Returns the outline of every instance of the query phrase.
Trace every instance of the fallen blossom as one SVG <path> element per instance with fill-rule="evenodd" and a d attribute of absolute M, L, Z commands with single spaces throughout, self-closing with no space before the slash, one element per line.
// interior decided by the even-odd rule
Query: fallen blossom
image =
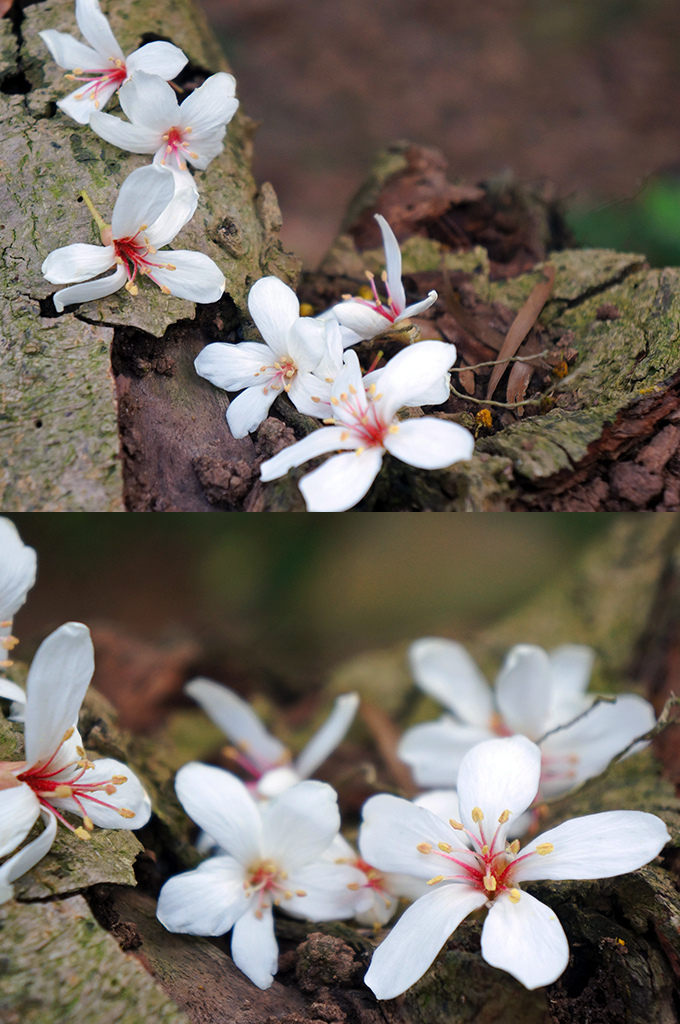
<path fill-rule="evenodd" d="M 100 112 L 94 112 L 89 119 L 90 127 L 105 140 L 120 148 L 135 153 L 154 154 L 154 162 L 171 170 L 179 182 L 195 187 L 187 162 L 202 170 L 222 151 L 226 126 L 234 115 L 239 105 L 235 97 L 235 81 L 232 75 L 222 72 L 212 75 L 179 105 L 174 89 L 161 78 L 140 71 L 120 89 L 119 97 L 120 105 L 128 121 Z"/>
<path fill-rule="evenodd" d="M 140 782 L 126 765 L 109 757 L 91 761 L 85 753 L 77 726 L 78 713 L 94 669 L 94 656 L 89 631 L 85 625 L 71 622 L 59 627 L 40 646 L 28 671 L 24 725 L 25 761 L 0 763 L 0 857 L 12 852 L 27 836 L 41 813 L 45 821 L 47 836 L 26 847 L 8 873 L 16 877 L 15 870 L 29 870 L 25 865 L 37 850 L 44 855 L 55 833 L 50 820 L 56 819 L 80 838 L 88 840 L 93 827 L 137 829 L 146 824 L 150 816 L 150 801 Z M 65 811 L 83 818 L 83 826 L 75 827 L 64 816 Z"/>
<path fill-rule="evenodd" d="M 62 312 L 65 306 L 98 299 L 111 294 L 123 287 L 132 295 L 137 295 L 139 279 L 146 276 L 166 294 L 202 303 L 216 302 L 224 292 L 225 278 L 215 263 L 204 253 L 178 250 L 158 251 L 169 243 L 194 214 L 199 197 L 192 187 L 175 189 L 174 176 L 167 170 L 150 166 L 136 169 L 124 181 L 114 207 L 111 225 L 105 224 L 85 195 L 85 199 L 100 229 L 102 246 L 77 243 L 52 251 L 43 262 L 42 273 L 52 283 L 82 282 L 56 292 L 52 297 L 57 311 Z M 116 266 L 115 273 L 105 277 L 96 276 Z"/>
<path fill-rule="evenodd" d="M 407 403 L 415 403 L 419 396 L 431 397 L 457 356 L 455 346 L 435 341 L 423 341 L 402 349 L 380 372 L 380 392 L 374 382 L 365 387 L 356 353 L 350 349 L 345 354 L 345 364 L 332 386 L 333 425 L 320 428 L 261 464 L 262 481 L 270 481 L 285 475 L 290 469 L 320 455 L 344 449 L 346 453 L 335 455 L 318 468 L 301 479 L 299 485 L 309 511 L 318 512 L 344 511 L 357 503 L 368 491 L 379 471 L 386 450 L 402 461 L 422 469 L 439 469 L 471 457 L 474 445 L 473 436 L 458 424 L 432 417 L 415 418 L 401 421 L 396 418 L 397 410 Z"/>
<path fill-rule="evenodd" d="M 425 638 L 410 645 L 410 663 L 416 683 L 451 712 L 435 722 L 419 724 L 406 731 L 399 744 L 399 755 L 411 768 L 417 784 L 424 787 L 455 787 L 462 758 L 476 743 L 500 735 L 522 734 L 539 743 L 543 757 L 540 790 L 542 800 L 559 796 L 602 772 L 614 757 L 651 729 L 656 720 L 652 706 L 638 694 L 621 694 L 611 702 L 595 703 L 595 695 L 586 693 L 593 660 L 592 649 L 579 645 L 563 645 L 549 654 L 537 646 L 517 644 L 508 653 L 497 680 L 494 693 L 463 646 L 447 639 Z"/>
<path fill-rule="evenodd" d="M 224 390 L 242 392 L 229 403 L 226 416 L 232 436 L 240 438 L 255 430 L 267 416 L 270 407 L 278 395 L 285 392 L 299 411 L 308 415 L 317 415 L 322 402 L 319 395 L 320 381 L 314 374 L 326 355 L 326 324 L 322 321 L 300 316 L 300 304 L 293 290 L 275 277 L 267 276 L 256 281 L 249 292 L 248 305 L 251 316 L 265 342 L 219 343 L 208 344 L 198 355 L 194 364 L 198 374 Z"/>
<path fill-rule="evenodd" d="M 340 822 L 336 794 L 328 784 L 312 781 L 301 782 L 264 804 L 255 801 L 239 778 L 221 769 L 192 762 L 182 767 L 176 775 L 176 794 L 190 817 L 205 831 L 215 837 L 223 853 L 202 863 L 196 870 L 172 877 L 161 889 L 156 916 L 169 931 L 216 937 L 232 930 L 231 951 L 235 965 L 259 988 L 268 989 L 278 968 L 278 948 L 274 932 L 273 906 L 312 922 L 352 917 L 354 892 L 348 887 L 359 881 L 359 875 L 351 866 L 326 862 L 320 859 L 338 833 Z"/>
<path fill-rule="evenodd" d="M 331 714 L 294 761 L 285 745 L 269 734 L 249 704 L 226 687 L 204 678 L 198 678 L 186 684 L 183 690 L 194 699 L 217 726 L 223 730 L 234 746 L 229 752 L 233 759 L 257 781 L 252 787 L 256 795 L 265 798 L 277 795 L 294 784 L 310 777 L 342 741 L 354 718 L 360 700 L 356 693 L 343 694 L 337 698 Z"/>
<path fill-rule="evenodd" d="M 187 63 L 188 58 L 179 48 L 168 42 L 157 41 L 146 44 L 126 57 L 114 36 L 97 0 L 76 0 L 75 8 L 76 22 L 88 46 L 66 33 L 54 30 L 43 30 L 39 34 L 57 64 L 71 71 L 65 78 L 81 83 L 72 93 L 56 102 L 61 110 L 77 122 L 86 125 L 92 113 L 104 106 L 119 88 L 137 72 L 145 72 L 167 80 L 173 79 Z"/>
<path fill-rule="evenodd" d="M 41 808 L 40 815 L 45 826 L 37 837 L 4 861 L 0 867 L 0 905 L 13 897 L 14 892 L 12 883 L 33 868 L 49 851 L 56 837 L 57 819 L 52 813 L 45 808 Z M 13 809 L 10 804 L 10 814 Z"/>
<path fill-rule="evenodd" d="M 14 616 L 24 603 L 28 592 L 35 583 L 36 571 L 36 553 L 32 548 L 24 544 L 13 522 L 6 518 L 0 516 L 0 669 L 9 667 L 12 663 L 7 654 L 16 646 L 18 641 L 12 634 L 12 624 Z M 15 700 L 16 695 L 4 691 L 3 684 L 9 681 L 0 680 L 0 695 Z"/>
<path fill-rule="evenodd" d="M 388 296 L 385 304 L 378 294 L 373 274 L 367 272 L 373 294 L 373 301 L 357 297 L 346 297 L 343 302 L 334 306 L 331 311 L 343 327 L 355 333 L 358 339 L 371 339 L 397 324 L 423 312 L 435 302 L 438 296 L 435 290 L 430 291 L 425 299 L 407 306 L 404 288 L 401 277 L 402 263 L 400 248 L 394 233 L 383 216 L 376 214 L 375 218 L 380 228 L 383 240 L 386 269 L 381 278 Z M 356 343 L 348 338 L 347 345 Z"/>
<path fill-rule="evenodd" d="M 476 909 L 488 908 L 481 939 L 482 957 L 491 965 L 507 971 L 529 989 L 553 983 L 567 967 L 569 952 L 566 936 L 553 910 L 521 888 L 522 883 L 545 880 L 606 878 L 633 871 L 656 857 L 669 838 L 665 823 L 655 815 L 637 811 L 609 811 L 569 820 L 532 840 L 521 853 L 519 841 L 505 841 L 513 818 L 523 812 L 536 796 L 541 768 L 541 751 L 523 736 L 481 742 L 465 755 L 457 778 L 461 820 L 444 823 L 439 817 L 400 798 L 388 795 L 376 795 L 365 804 L 360 846 L 362 856 L 380 870 L 404 872 L 427 881 L 432 890 L 409 907 L 374 954 L 365 981 L 379 999 L 390 999 L 405 991 L 423 975 L 461 921 Z"/>

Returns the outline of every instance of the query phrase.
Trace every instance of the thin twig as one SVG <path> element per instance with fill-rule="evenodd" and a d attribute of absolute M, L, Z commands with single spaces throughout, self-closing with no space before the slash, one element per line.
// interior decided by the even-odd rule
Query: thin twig
<path fill-rule="evenodd" d="M 543 400 L 546 396 L 545 395 L 538 399 L 530 399 L 512 403 L 506 403 L 493 400 L 485 400 L 474 398 L 466 394 L 461 393 L 450 384 L 449 386 L 451 393 L 465 401 L 484 406 L 492 406 L 507 409 L 515 408 L 520 406 L 535 405 L 540 405 Z"/>
<path fill-rule="evenodd" d="M 462 372 L 468 370 L 475 370 L 486 367 L 498 365 L 501 361 L 506 364 L 513 362 L 528 362 L 532 360 L 546 357 L 551 350 L 546 349 L 535 354 L 526 356 L 515 356 L 505 360 L 494 360 L 471 365 L 452 368 L 450 372 Z"/>

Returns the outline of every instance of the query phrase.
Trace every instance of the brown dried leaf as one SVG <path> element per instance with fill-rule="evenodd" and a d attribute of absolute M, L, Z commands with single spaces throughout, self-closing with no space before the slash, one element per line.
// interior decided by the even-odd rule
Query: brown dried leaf
<path fill-rule="evenodd" d="M 4 17 L 9 11 L 13 5 L 13 0 L 0 0 L 0 17 Z"/>
<path fill-rule="evenodd" d="M 490 400 L 507 365 L 508 360 L 514 356 L 522 342 L 534 325 L 541 311 L 551 294 L 555 277 L 555 270 L 552 266 L 548 265 L 543 268 L 545 280 L 536 284 L 510 327 L 499 353 L 499 363 L 494 368 L 488 386 L 486 398 Z"/>
<path fill-rule="evenodd" d="M 468 369 L 460 370 L 459 377 L 460 384 L 468 395 L 473 396 L 475 392 L 475 374 L 473 370 Z"/>

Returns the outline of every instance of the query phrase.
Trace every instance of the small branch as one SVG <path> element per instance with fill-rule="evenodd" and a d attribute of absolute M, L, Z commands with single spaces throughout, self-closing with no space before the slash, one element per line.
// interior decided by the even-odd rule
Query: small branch
<path fill-rule="evenodd" d="M 550 350 L 546 349 L 535 354 L 526 356 L 515 356 L 505 360 L 494 360 L 471 365 L 451 368 L 450 372 L 462 372 L 468 370 L 476 370 L 481 368 L 495 366 L 502 362 L 506 365 L 512 362 L 529 362 L 536 359 L 544 358 L 549 354 Z"/>
<path fill-rule="evenodd" d="M 492 406 L 507 409 L 511 409 L 522 406 L 535 405 L 540 405 L 543 400 L 546 396 L 544 395 L 537 399 L 531 399 L 510 403 L 506 403 L 493 400 L 486 400 L 478 399 L 462 393 L 450 385 L 450 389 L 451 393 L 465 401 L 480 405 L 485 407 Z"/>

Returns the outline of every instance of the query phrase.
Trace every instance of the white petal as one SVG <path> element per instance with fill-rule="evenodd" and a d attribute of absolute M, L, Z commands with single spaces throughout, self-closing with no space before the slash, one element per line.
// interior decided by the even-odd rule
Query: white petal
<path fill-rule="evenodd" d="M 541 745 L 543 768 L 541 783 L 541 793 L 544 798 L 550 798 L 569 791 L 582 782 L 601 773 L 615 756 L 629 746 L 633 740 L 649 731 L 656 722 L 653 707 L 643 698 L 634 694 L 623 694 L 613 703 L 596 704 L 574 724 L 549 735 Z"/>
<path fill-rule="evenodd" d="M 262 481 L 270 481 L 283 476 L 292 468 L 320 455 L 346 447 L 354 447 L 354 443 L 349 438 L 341 439 L 346 432 L 343 427 L 325 427 L 314 431 L 294 444 L 285 448 L 275 456 L 263 462 L 260 468 Z"/>
<path fill-rule="evenodd" d="M 5 678 L 0 678 L 0 697 L 18 703 L 25 705 L 26 699 L 25 691 L 18 685 Z"/>
<path fill-rule="evenodd" d="M 295 766 L 298 773 L 302 778 L 309 778 L 335 749 L 343 739 L 355 716 L 359 703 L 359 696 L 355 693 L 350 693 L 339 696 L 336 700 L 333 710 L 326 721 L 306 746 L 296 760 Z"/>
<path fill-rule="evenodd" d="M 331 397 L 331 386 L 314 373 L 306 372 L 302 373 L 298 372 L 292 380 L 288 394 L 289 398 L 298 410 L 304 414 L 318 418 L 331 416 L 333 411 L 330 401 Z"/>
<path fill-rule="evenodd" d="M 176 774 L 175 786 L 178 797 L 189 816 L 218 843 L 220 847 L 245 866 L 261 857 L 261 819 L 256 805 L 242 782 L 232 774 L 221 769 L 193 762 L 183 766 Z"/>
<path fill-rule="evenodd" d="M 372 447 L 365 450 L 335 456 L 326 461 L 323 465 L 300 480 L 299 486 L 309 512 L 342 512 L 354 506 L 369 490 L 381 467 L 383 450 L 377 447 Z"/>
<path fill-rule="evenodd" d="M 448 938 L 463 919 L 486 902 L 485 895 L 462 884 L 448 884 L 428 893 L 408 908 L 375 952 L 364 981 L 379 999 L 391 999 L 405 991 L 423 976 Z"/>
<path fill-rule="evenodd" d="M 299 371 L 310 372 L 317 369 L 325 353 L 326 347 L 326 329 L 324 324 L 309 317 L 299 317 L 291 326 L 288 338 L 288 353 L 295 363 Z"/>
<path fill-rule="evenodd" d="M 449 845 L 455 849 L 466 849 L 460 833 L 427 809 L 417 806 L 402 798 L 386 794 L 380 794 L 369 799 L 363 807 L 363 820 L 360 830 L 358 843 L 362 858 L 380 871 L 395 872 L 426 880 L 441 874 L 454 874 L 457 866 L 437 852 L 437 844 L 441 842 Z M 417 848 L 424 843 L 430 844 L 433 848 L 432 853 L 422 852 Z"/>
<path fill-rule="evenodd" d="M 255 916 L 255 906 L 244 914 L 234 925 L 231 944 L 232 957 L 237 967 L 260 989 L 269 988 L 278 969 L 278 948 L 274 932 L 274 926 L 271 907 L 264 907 L 259 918 Z"/>
<path fill-rule="evenodd" d="M 462 824 L 480 834 L 480 826 L 475 824 L 472 817 L 473 808 L 480 808 L 484 816 L 481 828 L 489 843 L 498 826 L 498 818 L 508 809 L 512 818 L 518 816 L 531 804 L 537 793 L 541 764 L 539 747 L 521 735 L 503 739 L 495 739 L 478 744 L 464 756 L 460 766 L 457 786 L 460 803 Z M 498 843 L 502 843 L 502 838 L 512 826 L 511 822 L 500 826 Z"/>
<path fill-rule="evenodd" d="M 391 327 L 392 323 L 387 317 L 376 311 L 369 306 L 357 300 L 349 299 L 333 307 L 332 311 L 341 326 L 353 332 L 359 340 L 372 338 Z"/>
<path fill-rule="evenodd" d="M 199 88 L 193 91 L 181 104 L 181 123 L 192 128 L 192 135 L 213 131 L 226 125 L 232 118 L 238 106 L 238 101 L 234 100 L 235 92 L 235 80 L 232 75 L 222 72 L 210 76 Z"/>
<path fill-rule="evenodd" d="M 161 214 L 172 200 L 175 192 L 174 179 L 170 172 L 162 171 L 151 165 L 134 170 L 123 182 L 112 215 L 112 231 L 114 239 L 135 237 L 142 225 L 150 226 Z"/>
<path fill-rule="evenodd" d="M 225 131 L 224 127 L 210 133 L 204 133 L 198 136 L 191 135 L 191 151 L 184 154 L 187 161 L 195 167 L 202 170 L 223 151 Z M 234 100 L 234 111 L 238 106 L 238 102 Z"/>
<path fill-rule="evenodd" d="M 391 359 L 383 369 L 380 379 L 380 390 L 383 395 L 380 405 L 382 414 L 388 423 L 400 407 L 421 404 L 423 397 L 429 396 L 431 389 L 439 384 L 455 361 L 457 354 L 455 346 L 442 342 L 427 340 L 408 346 Z"/>
<path fill-rule="evenodd" d="M 471 433 L 460 425 L 430 417 L 402 421 L 394 432 L 387 434 L 384 441 L 385 447 L 393 456 L 410 465 L 425 469 L 435 469 L 444 468 L 456 462 L 471 458 L 474 447 L 474 439 Z"/>
<path fill-rule="evenodd" d="M 89 123 L 92 130 L 102 138 L 112 144 L 129 152 L 140 153 L 154 153 L 161 143 L 160 135 L 143 126 L 132 124 L 112 115 L 96 110 L 90 117 Z"/>
<path fill-rule="evenodd" d="M 461 644 L 444 638 L 423 638 L 412 643 L 409 649 L 409 661 L 414 680 L 423 691 L 431 696 L 464 722 L 489 729 L 494 710 L 492 692 L 475 662 Z"/>
<path fill-rule="evenodd" d="M 226 415 L 227 422 L 234 438 L 241 438 L 253 431 L 266 419 L 270 407 L 280 392 L 276 390 L 260 385 L 253 387 L 249 387 L 230 402 Z"/>
<path fill-rule="evenodd" d="M 399 245 L 395 235 L 385 218 L 379 214 L 375 214 L 375 219 L 380 227 L 385 255 L 387 285 L 397 313 L 402 313 L 406 305 L 405 294 L 401 278 L 402 268 L 402 259 Z"/>
<path fill-rule="evenodd" d="M 62 312 L 66 306 L 98 299 L 113 293 L 122 287 L 127 278 L 124 267 L 119 267 L 114 273 L 106 277 L 95 279 L 60 290 L 52 296 L 55 307 L 58 312 Z"/>
<path fill-rule="evenodd" d="M 174 193 L 171 200 L 144 233 L 145 239 L 158 250 L 171 242 L 184 225 L 190 221 L 195 212 L 198 200 L 198 192 L 188 171 L 182 174 L 171 171 L 174 184 Z"/>
<path fill-rule="evenodd" d="M 133 77 L 122 86 L 119 92 L 119 102 L 124 113 L 130 122 L 139 129 L 145 129 L 147 135 L 157 140 L 152 150 L 140 150 L 140 152 L 153 152 L 161 143 L 163 134 L 179 123 L 180 117 L 176 93 L 167 82 L 156 74 L 137 69 Z"/>
<path fill-rule="evenodd" d="M 218 301 L 224 292 L 225 278 L 222 272 L 212 259 L 202 252 L 172 250 L 157 254 L 156 259 L 164 265 L 153 270 L 153 280 L 162 287 L 167 287 L 173 296 L 200 303 L 210 303 Z M 166 263 L 176 268 L 167 270 Z"/>
<path fill-rule="evenodd" d="M 225 934 L 248 909 L 248 901 L 243 888 L 244 872 L 242 865 L 231 857 L 218 856 L 206 861 L 195 870 L 178 875 L 168 880 L 161 889 L 157 907 L 157 917 L 168 931 L 195 935 L 216 936 Z"/>
<path fill-rule="evenodd" d="M 273 373 L 273 369 L 268 369 L 276 357 L 270 348 L 262 343 L 244 342 L 236 344 L 215 342 L 204 347 L 194 361 L 196 372 L 216 386 L 228 391 L 238 391 L 248 387 L 254 387 L 268 382 Z"/>
<path fill-rule="evenodd" d="M 23 841 L 30 831 L 40 812 L 40 805 L 38 799 L 32 789 L 25 782 L 14 785 L 10 783 L 8 787 L 0 789 L 0 857 L 4 856 L 12 851 Z"/>
<path fill-rule="evenodd" d="M 262 855 L 280 864 L 291 874 L 296 868 L 314 861 L 329 846 L 340 827 L 340 817 L 337 804 L 337 795 L 331 786 L 318 781 L 303 781 L 283 792 L 262 807 Z"/>
<path fill-rule="evenodd" d="M 595 657 L 594 649 L 585 645 L 565 644 L 551 651 L 549 655 L 552 673 L 554 691 L 560 694 L 569 696 L 583 694 L 587 689 L 590 678 Z"/>
<path fill-rule="evenodd" d="M 294 894 L 292 899 L 283 901 L 282 908 L 288 913 L 313 921 L 323 921 L 347 919 L 354 916 L 356 907 L 356 891 L 348 888 L 349 885 L 365 884 L 364 874 L 350 865 L 316 861 L 291 872 L 286 883 Z M 300 897 L 295 894 L 300 890 L 306 894 Z"/>
<path fill-rule="evenodd" d="M 302 781 L 299 775 L 294 769 L 289 766 L 281 766 L 265 772 L 257 782 L 256 786 L 256 790 L 258 797 L 266 799 L 277 797 L 291 787 Z"/>
<path fill-rule="evenodd" d="M 460 816 L 459 802 L 457 792 L 452 789 L 438 789 L 419 794 L 412 802 L 416 806 L 423 807 L 447 823 L 451 819 L 458 821 Z"/>
<path fill-rule="evenodd" d="M 188 59 L 182 50 L 170 43 L 163 41 L 155 41 L 144 45 L 127 57 L 126 64 L 128 76 L 142 72 L 156 75 L 165 80 L 171 80 L 177 76 L 187 63 Z"/>
<path fill-rule="evenodd" d="M 269 276 L 260 279 L 251 287 L 248 298 L 248 305 L 251 316 L 264 340 L 277 355 L 287 355 L 289 331 L 299 316 L 299 302 L 293 290 L 275 277 Z"/>
<path fill-rule="evenodd" d="M 12 897 L 11 883 L 33 868 L 49 851 L 55 839 L 57 826 L 57 818 L 50 812 L 42 807 L 41 814 L 45 827 L 38 836 L 6 861 L 0 868 L 0 902 Z"/>
<path fill-rule="evenodd" d="M 542 879 L 593 879 L 610 877 L 636 870 L 658 855 L 670 838 L 665 823 L 657 816 L 645 812 L 624 810 L 598 813 L 569 820 L 542 834 L 522 849 L 521 855 L 531 854 L 540 844 L 551 843 L 554 848 L 552 852 L 527 857 L 518 864 L 512 878 L 518 882 Z"/>
<path fill-rule="evenodd" d="M 82 624 L 71 622 L 58 628 L 44 640 L 38 649 L 28 672 L 25 730 L 25 757 L 30 767 L 54 755 L 65 734 L 77 721 L 79 711 L 94 670 L 94 651 L 88 628 Z"/>
<path fill-rule="evenodd" d="M 517 645 L 509 651 L 496 683 L 496 702 L 506 725 L 513 732 L 522 733 L 532 739 L 539 739 L 546 730 L 552 699 L 552 677 L 549 657 L 542 648 L 530 645 Z"/>
<path fill-rule="evenodd" d="M 437 301 L 438 295 L 437 291 L 431 290 L 425 299 L 421 300 L 406 307 L 400 315 L 396 318 L 395 323 L 417 316 L 426 310 Z"/>
<path fill-rule="evenodd" d="M 123 59 L 124 55 L 110 27 L 107 19 L 101 11 L 98 0 L 76 0 L 75 11 L 77 23 L 81 33 L 93 49 L 106 58 Z"/>
<path fill-rule="evenodd" d="M 117 90 L 116 82 L 100 85 L 97 79 L 97 91 L 95 96 L 95 85 L 88 86 L 85 82 L 71 93 L 57 101 L 57 106 L 68 116 L 80 124 L 87 125 L 92 114 L 105 106 Z"/>
<path fill-rule="evenodd" d="M 206 679 L 200 678 L 191 681 L 185 685 L 184 691 L 196 701 L 210 718 L 254 765 L 259 771 L 265 771 L 286 758 L 287 748 L 277 739 L 269 734 L 249 704 L 226 687 Z"/>
<path fill-rule="evenodd" d="M 368 408 L 368 401 L 362 379 L 362 372 L 357 355 L 354 351 L 346 351 L 343 357 L 343 365 L 337 374 L 332 386 L 332 394 L 342 403 L 337 408 L 337 412 L 348 424 L 352 425 L 356 422 L 356 412 L 362 413 L 366 412 Z M 345 412 L 343 406 L 347 399 L 346 391 L 353 395 L 352 408 L 357 411 L 351 414 Z"/>
<path fill-rule="evenodd" d="M 551 909 L 527 893 L 522 891 L 519 901 L 514 904 L 503 894 L 494 901 L 483 927 L 481 945 L 483 958 L 490 964 L 511 974 L 529 990 L 552 983 L 562 974 L 568 964 L 569 952 L 567 940 L 559 920 Z"/>
<path fill-rule="evenodd" d="M 92 70 L 104 67 L 104 63 L 100 55 L 96 51 L 77 40 L 68 34 L 53 30 L 45 30 L 38 33 L 49 50 L 56 63 L 62 68 L 70 70 L 77 68 L 85 70 Z"/>
<path fill-rule="evenodd" d="M 36 554 L 34 549 L 24 544 L 13 522 L 3 516 L 0 520 L 0 620 L 12 619 L 14 615 L 24 603 L 29 589 L 34 585 L 36 573 Z"/>
<path fill-rule="evenodd" d="M 411 768 L 414 779 L 420 787 L 453 787 L 457 784 L 458 773 L 462 759 L 469 750 L 478 743 L 494 738 L 494 733 L 489 729 L 457 722 L 448 716 L 436 722 L 417 725 L 406 731 L 399 742 L 398 755 Z"/>
<path fill-rule="evenodd" d="M 137 829 L 143 827 L 149 821 L 151 814 L 150 800 L 140 781 L 128 766 L 121 762 L 110 758 L 101 758 L 94 762 L 95 767 L 86 771 L 78 782 L 85 784 L 105 784 L 115 776 L 125 777 L 127 781 L 117 787 L 115 793 L 93 792 L 90 797 L 84 794 L 79 796 L 80 805 L 72 798 L 51 799 L 49 803 L 58 808 L 82 816 L 81 806 L 94 823 L 100 827 L 120 829 Z M 135 817 L 130 818 L 121 816 L 119 809 L 131 811 Z M 58 779 L 66 784 L 71 780 L 65 774 Z M 81 775 L 78 768 L 75 774 Z M 75 773 L 71 770 L 70 775 Z"/>
<path fill-rule="evenodd" d="M 75 243 L 50 252 L 44 261 L 41 269 L 44 277 L 52 283 L 63 284 L 86 281 L 110 269 L 115 263 L 115 251 L 113 246 L 104 246 L 79 243 Z"/>

